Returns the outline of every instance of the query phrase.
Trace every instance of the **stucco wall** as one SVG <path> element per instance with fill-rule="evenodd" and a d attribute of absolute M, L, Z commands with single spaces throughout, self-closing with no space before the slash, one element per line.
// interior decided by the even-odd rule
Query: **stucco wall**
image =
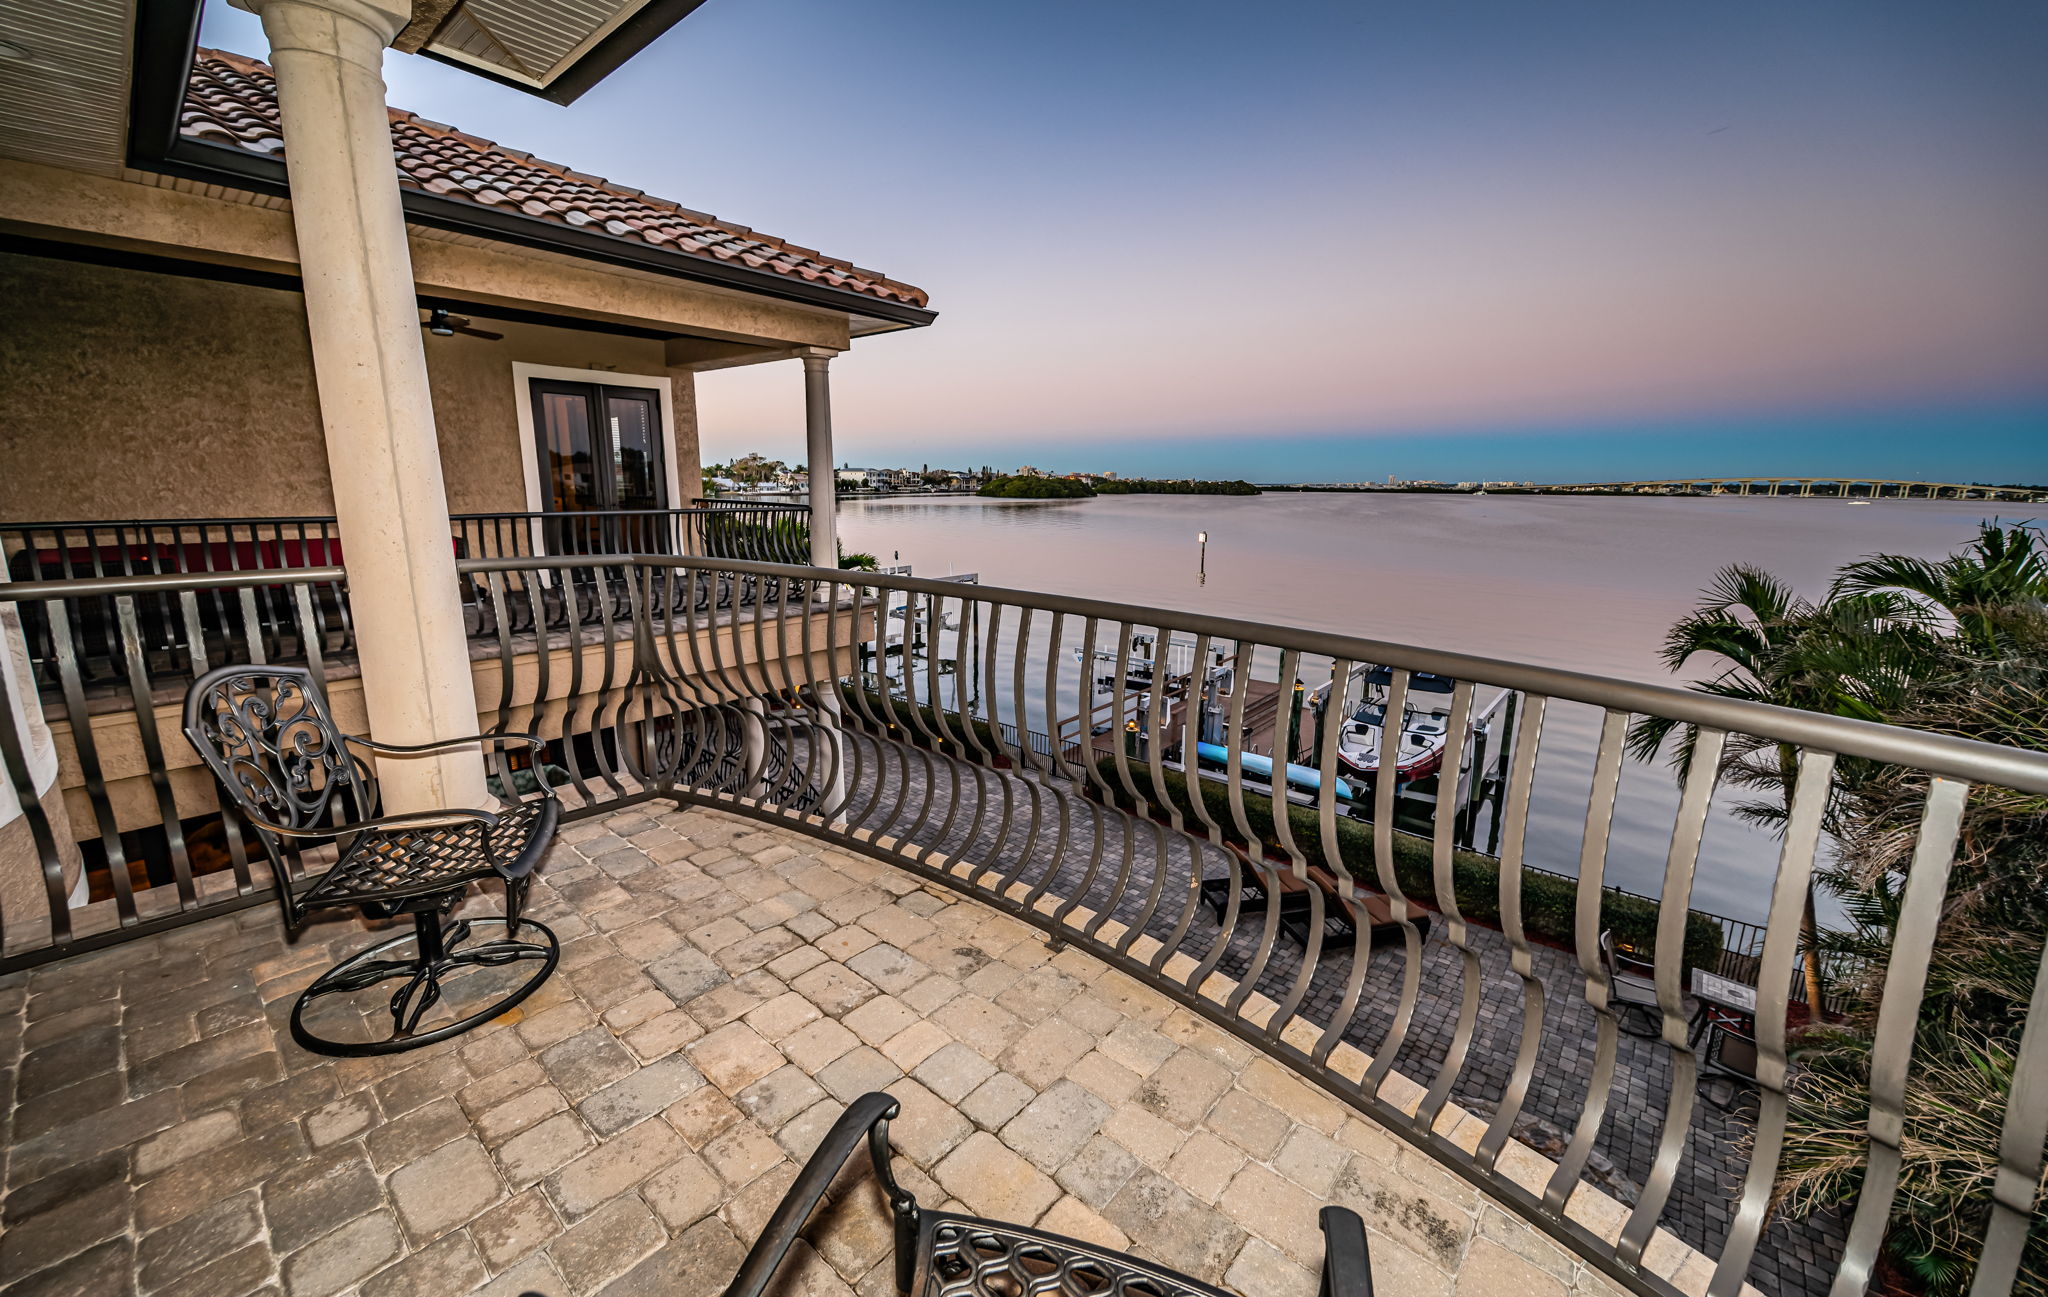
<path fill-rule="evenodd" d="M 328 514 L 332 508 L 301 296 L 292 292 L 0 253 L 0 466 L 0 521 Z M 512 367 L 517 362 L 672 377 L 676 451 L 685 497 L 697 493 L 698 453 L 691 374 L 666 367 L 662 341 L 559 328 L 478 320 L 504 340 L 427 336 L 427 356 L 452 512 L 526 509 Z"/>

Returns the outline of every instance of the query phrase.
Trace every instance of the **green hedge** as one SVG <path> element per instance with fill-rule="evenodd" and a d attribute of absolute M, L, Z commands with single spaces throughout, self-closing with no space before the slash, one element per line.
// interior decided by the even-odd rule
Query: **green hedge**
<path fill-rule="evenodd" d="M 1334 866 L 1324 853 L 1319 814 L 1314 808 L 1288 804 L 1289 826 L 1295 845 L 1310 865 L 1343 870 L 1370 888 L 1379 889 L 1371 826 L 1340 815 L 1335 823 L 1339 860 Z M 1529 937 L 1573 946 L 1577 888 L 1576 881 L 1526 869 L 1522 881 L 1522 921 Z M 1499 862 L 1493 857 L 1462 850 L 1452 853 L 1452 880 L 1458 907 L 1468 919 L 1499 924 Z M 1654 942 L 1658 907 L 1656 902 L 1609 888 L 1602 900 L 1602 923 L 1621 943 L 1648 949 Z M 1435 884 L 1431 842 L 1413 835 L 1395 832 L 1392 853 L 1396 878 L 1406 897 L 1442 908 Z M 1685 967 L 1717 968 L 1722 946 L 1720 926 L 1707 916 L 1693 912 L 1688 921 L 1684 953 Z M 1263 850 L 1277 852 L 1270 798 L 1246 790 L 1243 797 L 1245 818 Z M 1197 780 L 1209 815 L 1233 841 L 1238 838 L 1225 782 Z M 1183 775 L 1168 769 L 1162 776 L 1169 797 L 1189 825 L 1197 825 Z M 1097 763 L 1123 809 L 1134 809 L 1115 769 L 1113 756 Z M 1133 783 L 1148 796 L 1152 791 L 1150 770 L 1133 767 Z"/>

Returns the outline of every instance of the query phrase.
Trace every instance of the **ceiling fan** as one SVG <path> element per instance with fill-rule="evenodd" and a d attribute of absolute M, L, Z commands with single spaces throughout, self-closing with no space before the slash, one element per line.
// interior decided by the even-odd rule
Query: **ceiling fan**
<path fill-rule="evenodd" d="M 491 341 L 502 340 L 503 334 L 473 327 L 469 319 L 452 315 L 447 308 L 432 308 L 425 324 L 428 332 L 437 336 L 451 336 L 458 333 Z"/>

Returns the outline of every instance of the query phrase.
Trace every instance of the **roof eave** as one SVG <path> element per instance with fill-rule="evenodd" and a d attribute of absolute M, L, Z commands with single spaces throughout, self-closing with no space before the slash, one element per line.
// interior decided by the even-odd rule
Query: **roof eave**
<path fill-rule="evenodd" d="M 935 311 L 762 270 L 664 250 L 602 231 L 569 228 L 516 212 L 490 208 L 408 187 L 400 192 L 406 220 L 426 226 L 559 253 L 605 264 L 627 267 L 847 314 L 885 320 L 904 327 L 926 326 L 938 318 Z M 130 158 L 141 169 L 289 198 L 285 163 L 237 148 L 179 136 L 163 158 Z"/>

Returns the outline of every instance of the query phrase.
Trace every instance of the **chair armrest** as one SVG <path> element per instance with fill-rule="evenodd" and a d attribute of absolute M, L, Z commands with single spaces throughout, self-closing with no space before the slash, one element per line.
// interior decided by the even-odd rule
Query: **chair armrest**
<path fill-rule="evenodd" d="M 899 1194 L 908 1201 L 908 1196 L 895 1186 L 886 1166 L 886 1123 L 899 1112 L 898 1100 L 884 1092 L 870 1092 L 857 1099 L 834 1124 L 786 1193 L 722 1297 L 761 1297 L 833 1180 L 864 1139 L 871 1139 L 871 1149 L 877 1154 L 878 1168 L 894 1205 Z M 902 1229 L 898 1229 L 898 1248 L 902 1247 Z M 875 1131 L 882 1133 L 879 1139 L 870 1138 Z"/>
<path fill-rule="evenodd" d="M 1326 1238 L 1326 1249 L 1319 1297 L 1371 1297 L 1372 1285 L 1366 1234 L 1361 1218 L 1350 1209 L 1334 1206 L 1324 1206 L 1319 1213 L 1319 1221 Z"/>
<path fill-rule="evenodd" d="M 357 833 L 432 827 L 449 827 L 470 823 L 478 824 L 487 834 L 498 826 L 499 818 L 496 814 L 473 808 L 449 808 L 387 815 L 336 826 L 305 829 L 296 829 L 250 818 L 261 828 L 281 836 L 299 838 L 328 838 Z"/>
<path fill-rule="evenodd" d="M 380 752 L 395 754 L 422 754 L 475 744 L 491 744 L 506 745 L 521 744 L 538 749 L 545 746 L 546 740 L 536 735 L 525 733 L 505 733 L 501 734 L 484 734 L 440 740 L 420 745 L 398 745 L 380 742 L 364 736 L 344 736 L 346 742 L 359 745 Z"/>

